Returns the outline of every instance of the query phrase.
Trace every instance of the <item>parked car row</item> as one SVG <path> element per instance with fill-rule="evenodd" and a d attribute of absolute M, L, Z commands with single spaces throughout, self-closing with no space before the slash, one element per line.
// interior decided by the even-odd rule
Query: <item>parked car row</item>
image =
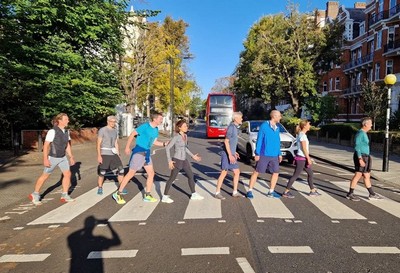
<path fill-rule="evenodd" d="M 247 159 L 253 159 L 255 155 L 255 150 L 257 139 L 258 132 L 261 125 L 266 120 L 251 120 L 249 121 L 244 121 L 239 129 L 238 144 L 237 148 L 238 152 L 246 156 Z M 286 130 L 286 129 L 282 124 L 278 123 L 278 127 L 280 131 L 280 143 L 281 151 L 283 158 L 287 160 L 291 163 L 292 162 L 297 152 L 297 147 L 296 138 Z"/>

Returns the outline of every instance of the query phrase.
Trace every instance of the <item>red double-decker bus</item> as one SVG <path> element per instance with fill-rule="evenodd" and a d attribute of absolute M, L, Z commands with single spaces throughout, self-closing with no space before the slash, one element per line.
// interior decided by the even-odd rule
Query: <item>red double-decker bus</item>
<path fill-rule="evenodd" d="M 207 98 L 206 111 L 206 134 L 208 138 L 212 138 L 225 137 L 227 127 L 232 120 L 232 115 L 236 110 L 236 105 L 235 98 L 234 94 L 216 93 L 210 93 Z"/>

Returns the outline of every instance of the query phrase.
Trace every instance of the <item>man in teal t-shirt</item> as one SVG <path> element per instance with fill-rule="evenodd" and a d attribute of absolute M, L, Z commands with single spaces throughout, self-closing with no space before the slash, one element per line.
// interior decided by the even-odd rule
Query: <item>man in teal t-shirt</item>
<path fill-rule="evenodd" d="M 364 181 L 365 186 L 369 192 L 369 199 L 373 200 L 382 199 L 382 197 L 373 191 L 372 186 L 370 179 L 370 174 L 372 166 L 372 160 L 370 155 L 369 140 L 367 133 L 372 127 L 372 120 L 370 117 L 366 117 L 361 120 L 362 127 L 357 133 L 355 137 L 355 151 L 353 155 L 353 159 L 355 168 L 355 173 L 350 183 L 350 188 L 346 198 L 353 201 L 359 201 L 360 198 L 354 194 L 354 190 L 357 184 L 362 176 Z"/>

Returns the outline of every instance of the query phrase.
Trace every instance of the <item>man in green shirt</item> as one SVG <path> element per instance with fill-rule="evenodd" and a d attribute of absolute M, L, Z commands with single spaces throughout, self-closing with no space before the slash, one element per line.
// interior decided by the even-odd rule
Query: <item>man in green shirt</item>
<path fill-rule="evenodd" d="M 363 177 L 365 186 L 369 193 L 369 200 L 375 200 L 382 199 L 382 197 L 373 191 L 372 186 L 370 179 L 370 174 L 372 166 L 372 161 L 370 156 L 369 139 L 366 133 L 371 130 L 372 124 L 372 120 L 370 117 L 366 117 L 361 120 L 362 127 L 357 133 L 355 137 L 355 151 L 353 157 L 355 168 L 355 173 L 351 181 L 350 185 L 350 189 L 346 197 L 350 200 L 355 201 L 360 201 L 360 198 L 354 194 L 354 190 L 357 184 L 361 177 Z"/>

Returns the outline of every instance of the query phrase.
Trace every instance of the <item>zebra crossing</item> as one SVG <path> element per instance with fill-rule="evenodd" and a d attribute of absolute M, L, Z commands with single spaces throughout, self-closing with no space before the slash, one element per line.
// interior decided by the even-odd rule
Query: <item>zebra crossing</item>
<path fill-rule="evenodd" d="M 103 187 L 103 195 L 96 195 L 97 188 L 94 188 L 76 198 L 75 202 L 65 204 L 51 211 L 28 223 L 28 226 L 49 224 L 49 225 L 69 223 L 74 219 L 107 198 L 111 198 L 111 194 L 115 191 L 115 187 L 114 183 L 105 183 Z M 333 198 L 329 193 L 319 189 L 319 191 L 322 195 L 318 197 L 308 197 L 309 188 L 307 184 L 301 181 L 297 181 L 294 185 L 294 189 L 298 191 L 301 197 L 305 199 L 329 218 L 333 220 L 340 220 L 344 219 L 357 220 L 367 220 L 367 216 L 360 213 L 349 207 L 349 202 L 346 198 L 340 199 Z M 198 180 L 196 191 L 206 198 L 202 201 L 194 200 L 189 200 L 185 212 L 182 216 L 181 220 L 192 219 L 219 219 L 223 218 L 223 208 L 225 208 L 222 201 L 213 197 L 217 180 Z M 266 181 L 262 180 L 258 180 L 253 190 L 254 199 L 249 200 L 258 218 L 266 219 L 271 218 L 288 220 L 297 218 L 287 206 L 288 201 L 283 198 L 279 199 L 267 198 L 268 185 Z M 141 191 L 128 202 L 109 217 L 109 222 L 121 222 L 146 221 L 152 214 L 160 204 L 160 201 L 152 203 L 143 202 L 143 197 Z M 386 198 L 382 200 L 367 200 L 368 193 L 365 188 L 359 187 L 355 193 L 360 196 L 362 200 L 373 206 L 374 206 L 400 219 L 400 203 L 390 199 Z M 160 200 L 161 193 L 164 191 L 165 183 L 156 181 L 151 194 Z M 333 181 L 332 184 L 340 189 L 347 191 L 348 186 L 348 182 L 343 182 Z M 243 180 L 242 183 L 247 191 L 249 180 Z"/>

